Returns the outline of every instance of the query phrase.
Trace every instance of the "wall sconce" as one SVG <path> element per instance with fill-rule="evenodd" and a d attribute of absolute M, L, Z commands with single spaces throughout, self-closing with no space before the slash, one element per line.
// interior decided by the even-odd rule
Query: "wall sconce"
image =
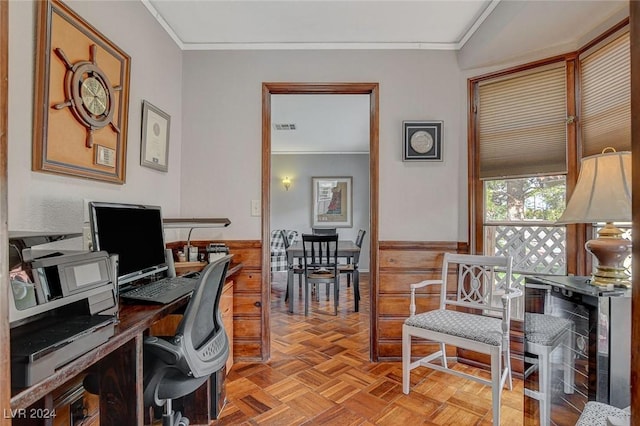
<path fill-rule="evenodd" d="M 282 183 L 286 191 L 288 191 L 291 185 L 290 177 L 286 176 L 285 177 L 282 181 Z"/>

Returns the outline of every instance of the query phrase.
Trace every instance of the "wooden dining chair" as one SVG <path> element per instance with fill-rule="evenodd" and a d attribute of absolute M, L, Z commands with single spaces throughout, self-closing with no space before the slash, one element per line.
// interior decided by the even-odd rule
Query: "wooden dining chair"
<path fill-rule="evenodd" d="M 354 257 L 348 258 L 348 264 L 339 264 L 338 269 L 340 274 L 346 274 L 347 280 L 347 286 L 349 289 L 351 282 L 351 276 L 353 276 L 354 288 L 354 308 L 355 312 L 359 312 L 359 302 L 360 298 L 359 283 L 359 272 L 358 268 L 360 253 L 360 251 L 353 256 Z M 360 249 L 362 246 L 366 231 L 362 229 L 360 229 L 354 244 Z"/>
<path fill-rule="evenodd" d="M 310 294 L 310 285 L 314 284 L 317 286 L 316 293 L 319 294 L 319 285 L 324 283 L 327 287 L 327 297 L 328 295 L 328 286 L 334 284 L 334 312 L 336 316 L 339 302 L 339 284 L 338 261 L 337 257 L 338 251 L 338 235 L 324 235 L 302 234 L 303 250 L 303 257 L 305 282 L 304 283 L 305 315 L 308 315 Z"/>

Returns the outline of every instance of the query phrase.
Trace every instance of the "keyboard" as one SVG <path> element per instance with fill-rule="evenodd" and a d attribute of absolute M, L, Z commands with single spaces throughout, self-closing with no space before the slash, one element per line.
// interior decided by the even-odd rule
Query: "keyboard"
<path fill-rule="evenodd" d="M 179 298 L 189 294 L 194 290 L 198 279 L 183 277 L 175 277 L 171 278 L 166 278 L 143 285 L 121 293 L 120 298 L 164 304 L 167 304 Z"/>

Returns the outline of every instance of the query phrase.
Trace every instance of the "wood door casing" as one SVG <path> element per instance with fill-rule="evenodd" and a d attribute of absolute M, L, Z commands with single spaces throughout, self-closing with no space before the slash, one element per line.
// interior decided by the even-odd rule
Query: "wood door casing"
<path fill-rule="evenodd" d="M 370 146 L 369 157 L 370 193 L 369 213 L 370 223 L 370 282 L 371 288 L 370 359 L 376 362 L 378 357 L 377 344 L 377 331 L 374 320 L 377 315 L 376 291 L 378 279 L 378 267 L 377 263 L 378 249 L 378 214 L 379 192 L 379 83 L 273 83 L 265 82 L 262 86 L 262 241 L 262 265 L 269 265 L 270 261 L 269 243 L 270 239 L 270 194 L 271 172 L 271 94 L 365 94 L 370 96 Z M 270 284 L 270 270 L 265 266 L 262 270 L 262 322 L 263 326 L 262 337 L 262 359 L 267 360 L 270 356 Z"/>

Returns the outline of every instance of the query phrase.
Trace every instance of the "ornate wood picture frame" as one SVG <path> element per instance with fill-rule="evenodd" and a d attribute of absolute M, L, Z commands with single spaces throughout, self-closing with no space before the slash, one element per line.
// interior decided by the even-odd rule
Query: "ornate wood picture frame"
<path fill-rule="evenodd" d="M 38 1 L 37 12 L 37 37 L 32 170 L 92 179 L 121 184 L 125 183 L 130 66 L 130 57 L 117 46 L 63 3 L 57 0 Z"/>
<path fill-rule="evenodd" d="M 443 148 L 442 144 L 443 136 L 443 121 L 403 121 L 403 161 L 443 161 Z"/>
<path fill-rule="evenodd" d="M 352 203 L 352 177 L 312 177 L 312 203 L 313 207 L 312 216 L 312 227 L 352 227 L 353 208 Z"/>

